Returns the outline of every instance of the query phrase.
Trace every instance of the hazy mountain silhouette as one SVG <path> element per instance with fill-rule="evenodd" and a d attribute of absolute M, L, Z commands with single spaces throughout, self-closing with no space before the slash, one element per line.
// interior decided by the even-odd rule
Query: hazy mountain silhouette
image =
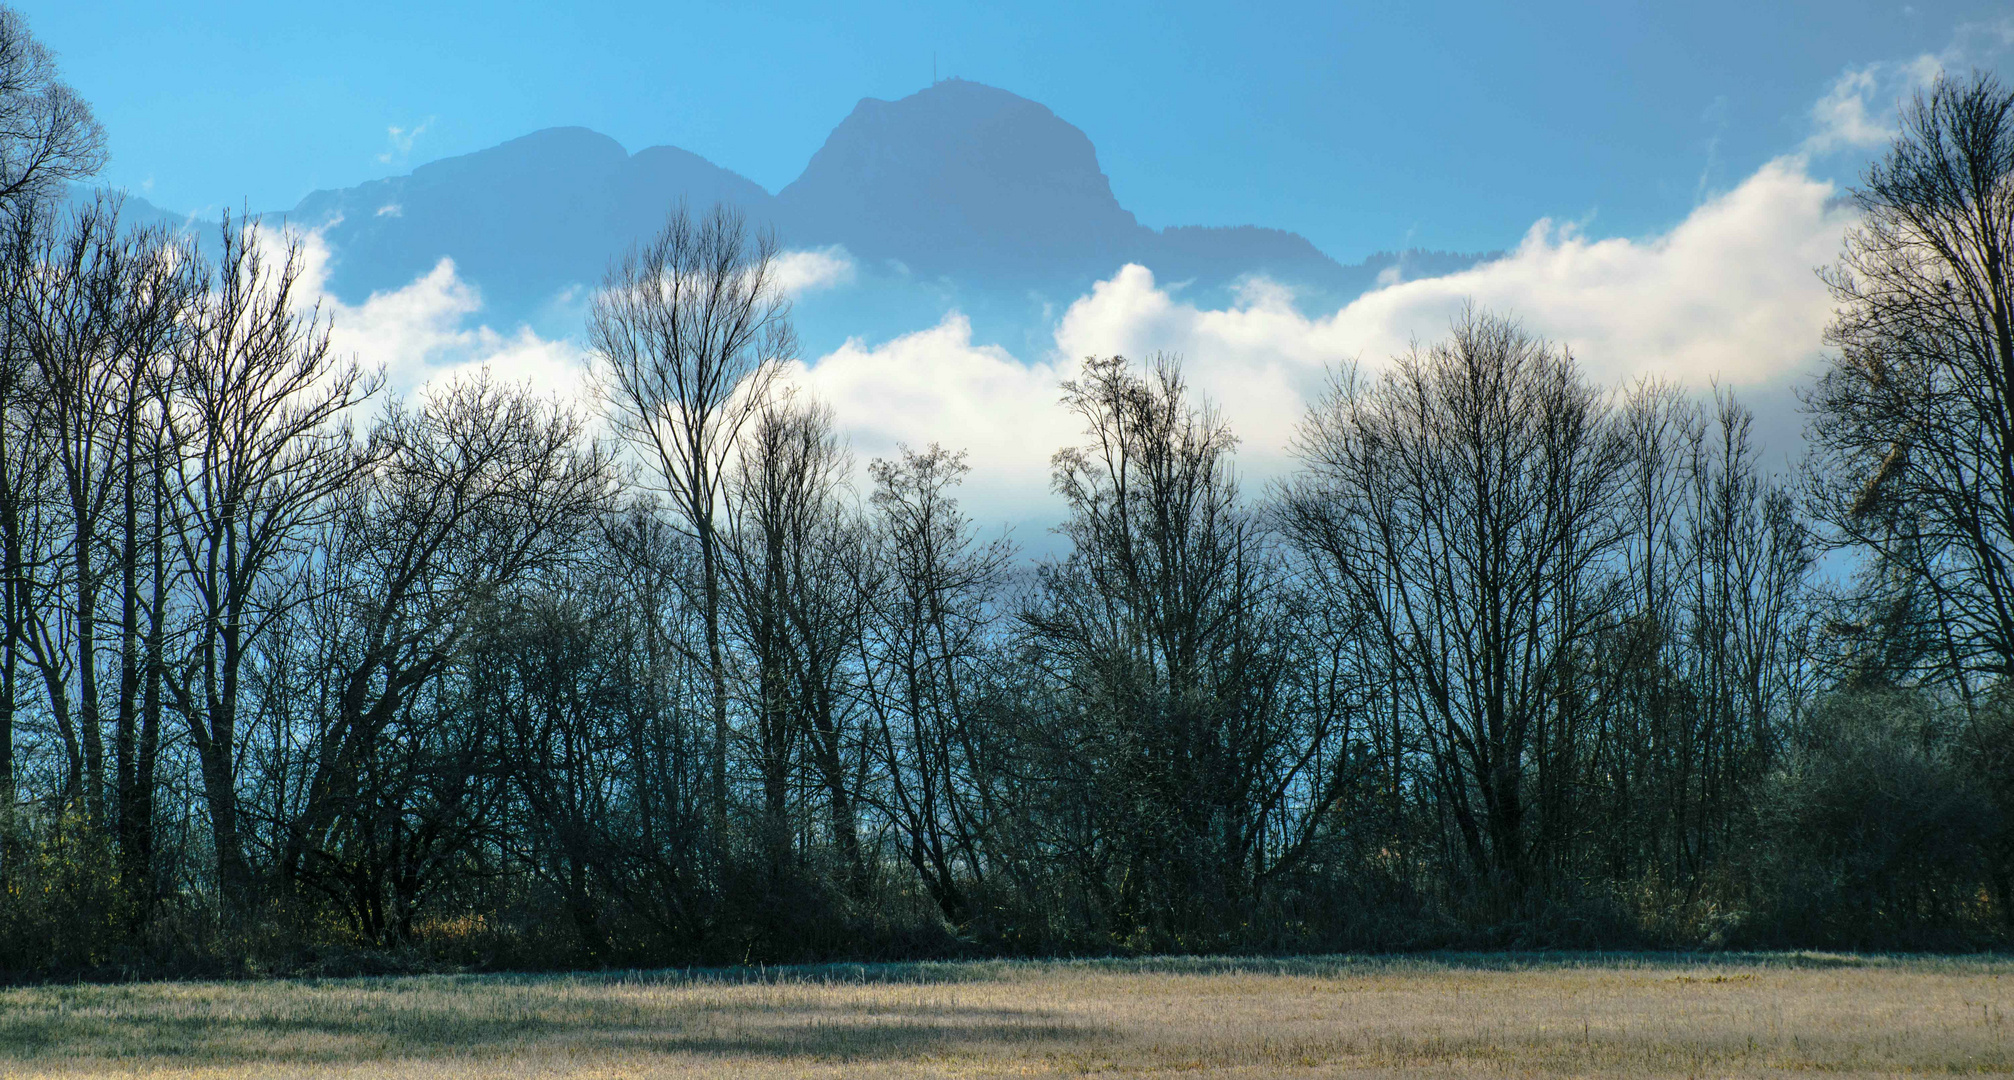
<path fill-rule="evenodd" d="M 408 175 L 309 195 L 286 216 L 297 223 L 322 227 L 336 257 L 330 285 L 346 302 L 406 284 L 449 256 L 464 279 L 478 284 L 491 308 L 520 313 L 569 285 L 599 282 L 611 256 L 661 223 L 669 205 L 681 196 L 702 207 L 721 200 L 743 205 L 757 216 L 769 216 L 771 196 L 751 181 L 674 147 L 652 147 L 632 156 L 611 138 L 580 127 L 543 130 L 486 150 L 421 166 Z"/>
<path fill-rule="evenodd" d="M 895 103 L 865 98 L 831 134 L 798 179 L 779 193 L 784 228 L 792 238 L 810 243 L 841 243 L 862 260 L 895 259 L 921 273 L 1003 275 L 1109 271 L 1136 256 L 1151 233 L 1116 201 L 1089 138 L 1042 105 L 979 83 L 951 79 Z"/>
<path fill-rule="evenodd" d="M 538 321 L 539 310 L 571 287 L 597 284 L 612 257 L 657 227 L 679 199 L 700 210 L 720 200 L 740 207 L 758 224 L 774 225 L 788 247 L 845 246 L 869 276 L 924 279 L 983 309 L 989 297 L 1020 297 L 1003 308 L 1018 311 L 1034 293 L 1065 302 L 1128 262 L 1144 263 L 1163 281 L 1186 283 L 1194 295 L 1256 273 L 1298 287 L 1313 303 L 1339 303 L 1373 287 L 1386 270 L 1414 277 L 1453 272 L 1485 256 L 1430 252 L 1382 253 L 1343 266 L 1295 233 L 1259 227 L 1145 227 L 1116 200 L 1088 136 L 1038 103 L 980 83 L 949 79 L 895 102 L 864 98 L 815 153 L 800 176 L 777 194 L 683 149 L 659 145 L 631 154 L 609 137 L 579 127 L 546 129 L 476 153 L 435 161 L 405 175 L 310 195 L 283 216 L 297 224 L 322 228 L 335 256 L 329 285 L 347 303 L 406 285 L 447 257 L 483 293 L 489 322 Z M 169 221 L 175 217 L 133 199 L 133 210 Z"/>
<path fill-rule="evenodd" d="M 1255 272 L 1308 285 L 1364 289 L 1394 257 L 1383 258 L 1375 268 L 1343 267 L 1298 234 L 1255 227 L 1177 227 L 1159 231 L 1143 226 L 1115 198 L 1089 137 L 1044 106 L 994 87 L 952 78 L 894 103 L 865 98 L 828 138 L 798 179 L 778 193 L 779 220 L 788 236 L 803 243 L 840 243 L 864 260 L 892 259 L 921 274 L 1008 279 L 1108 276 L 1124 262 L 1142 262 L 1164 279 L 1220 281 Z"/>

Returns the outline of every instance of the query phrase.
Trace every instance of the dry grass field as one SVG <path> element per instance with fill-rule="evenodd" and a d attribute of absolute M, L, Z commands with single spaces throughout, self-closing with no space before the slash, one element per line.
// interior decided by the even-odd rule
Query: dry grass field
<path fill-rule="evenodd" d="M 1753 1076 L 1804 1073 L 1856 1076 L 2014 1071 L 2008 1016 L 2014 961 L 1791 955 L 1697 958 L 1601 955 L 906 965 L 728 973 L 539 977 L 486 976 L 22 988 L 0 991 L 0 1077 L 380 1077 L 1189 1076 L 1286 1077 L 1420 1073 L 1443 1076 Z"/>

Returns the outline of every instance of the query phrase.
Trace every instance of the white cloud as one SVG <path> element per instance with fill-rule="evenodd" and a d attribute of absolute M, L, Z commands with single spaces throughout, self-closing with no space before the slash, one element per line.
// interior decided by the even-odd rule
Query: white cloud
<path fill-rule="evenodd" d="M 401 288 L 373 293 L 359 303 L 346 303 L 329 291 L 327 283 L 336 255 L 319 229 L 289 233 L 300 244 L 305 268 L 298 288 L 303 307 L 317 306 L 331 324 L 331 347 L 337 354 L 353 357 L 369 368 L 384 367 L 389 391 L 409 397 L 424 395 L 432 388 L 486 368 L 494 380 L 523 384 L 591 409 L 588 353 L 575 339 L 545 339 L 526 326 L 504 333 L 482 322 L 483 303 L 479 288 L 459 277 L 453 260 L 445 258 Z M 784 253 L 778 262 L 780 284 L 791 295 L 850 281 L 854 264 L 842 247 Z M 578 302 L 577 288 L 554 298 L 559 305 Z M 266 233 L 261 241 L 276 248 L 281 237 Z M 897 356 L 908 346 L 890 343 Z"/>
<path fill-rule="evenodd" d="M 1945 58 L 1924 53 L 1911 60 L 1898 62 L 1878 62 L 1843 72 L 1811 109 L 1813 132 L 1804 143 L 1806 151 L 1825 154 L 1836 150 L 1876 148 L 1894 138 L 1897 132 L 1889 122 L 1900 98 L 1933 82 L 1946 66 Z"/>
<path fill-rule="evenodd" d="M 1048 456 L 1082 436 L 1058 404 L 1058 385 L 1086 355 L 1179 353 L 1193 387 L 1217 403 L 1242 439 L 1241 468 L 1261 480 L 1285 469 L 1290 434 L 1331 367 L 1354 360 L 1376 367 L 1419 341 L 1442 337 L 1453 314 L 1468 300 L 1522 320 L 1532 331 L 1570 346 L 1591 377 L 1612 385 L 1651 375 L 1693 386 L 1767 387 L 1799 375 L 1817 353 L 1832 303 L 1813 269 L 1834 259 L 1850 213 L 1833 202 L 1834 186 L 1809 177 L 1800 158 L 1771 163 L 1664 234 L 1642 239 L 1585 237 L 1578 228 L 1540 221 L 1508 257 L 1457 274 L 1387 285 L 1329 314 L 1304 315 L 1281 286 L 1252 282 L 1230 307 L 1199 308 L 1159 285 L 1144 267 L 1128 266 L 1071 305 L 1054 329 L 1055 351 L 1031 364 L 972 340 L 969 322 L 954 313 L 936 327 L 871 347 L 855 340 L 797 373 L 797 382 L 830 402 L 863 455 L 885 454 L 898 440 L 920 446 L 933 440 L 972 451 L 974 491 L 994 513 L 1028 517 L 1045 507 Z"/>
<path fill-rule="evenodd" d="M 935 326 L 871 347 L 854 338 L 809 366 L 796 362 L 786 373 L 786 381 L 830 404 L 861 460 L 893 456 L 899 443 L 921 450 L 933 442 L 969 451 L 974 467 L 965 497 L 991 517 L 1027 518 L 1048 514 L 1048 459 L 1059 448 L 1080 439 L 1078 425 L 1059 407 L 1059 384 L 1075 367 L 1061 361 L 1025 363 L 998 346 L 974 344 L 970 322 L 954 311 Z"/>
<path fill-rule="evenodd" d="M 2014 15 L 2004 15 L 1997 18 L 1962 23 L 1955 29 L 1952 42 L 1943 55 L 1947 67 L 1986 66 L 2006 50 L 2014 47 Z"/>
<path fill-rule="evenodd" d="M 1054 333 L 1058 355 L 1076 362 L 1087 356 L 1119 354 L 1140 359 L 1159 351 L 1181 355 L 1190 384 L 1220 407 L 1242 441 L 1241 460 L 1245 468 L 1266 474 L 1277 470 L 1289 436 L 1331 366 L 1357 356 L 1364 348 L 1338 314 L 1310 318 L 1296 309 L 1287 290 L 1263 281 L 1248 283 L 1233 307 L 1207 310 L 1180 300 L 1157 284 L 1149 270 L 1133 264 L 1095 287 L 1067 310 Z"/>
<path fill-rule="evenodd" d="M 1540 220 L 1510 256 L 1457 274 L 1409 282 L 1366 295 L 1335 315 L 1333 333 L 1374 359 L 1400 352 L 1412 337 L 1437 337 L 1464 299 L 1521 318 L 1533 330 L 1571 346 L 1586 369 L 1597 379 L 1612 382 L 1649 375 L 1700 385 L 1712 379 L 1735 386 L 1770 382 L 1801 369 L 1816 352 L 1833 304 L 1815 269 L 1834 260 L 1853 213 L 1834 199 L 1834 185 L 1811 177 L 1800 158 L 1782 158 L 1766 165 L 1731 191 L 1705 202 L 1667 233 L 1643 239 L 1590 239 L 1577 228 Z"/>
<path fill-rule="evenodd" d="M 384 367 L 390 391 L 404 395 L 424 394 L 427 388 L 486 367 L 497 381 L 527 383 L 537 391 L 579 401 L 585 397 L 586 360 L 579 346 L 568 340 L 546 340 L 525 326 L 508 335 L 483 324 L 470 325 L 483 308 L 479 289 L 459 278 L 452 260 L 443 258 L 429 271 L 399 289 L 374 293 L 359 304 L 345 304 L 327 290 L 326 281 L 333 257 L 320 231 L 296 232 L 306 264 L 300 285 L 305 303 L 316 304 L 331 323 L 331 347 L 338 354 L 352 356 L 367 367 Z"/>
<path fill-rule="evenodd" d="M 779 255 L 772 266 L 778 288 L 785 296 L 794 296 L 850 283 L 855 277 L 855 263 L 844 247 L 832 246 L 819 249 L 786 251 Z"/>

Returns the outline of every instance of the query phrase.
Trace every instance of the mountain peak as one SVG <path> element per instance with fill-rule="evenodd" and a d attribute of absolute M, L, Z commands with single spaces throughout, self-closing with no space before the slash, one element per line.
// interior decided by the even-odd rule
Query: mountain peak
<path fill-rule="evenodd" d="M 541 170 L 564 169 L 568 171 L 593 172 L 614 168 L 630 156 L 615 139 L 584 127 L 571 126 L 541 129 L 480 151 L 435 161 L 414 169 L 410 178 L 423 184 L 448 182 L 453 178 L 502 170 Z"/>
<path fill-rule="evenodd" d="M 1040 104 L 991 86 L 953 78 L 896 101 L 863 98 L 815 154 L 800 177 L 777 196 L 794 232 L 826 242 L 838 242 L 867 257 L 924 258 L 923 270 L 947 270 L 982 258 L 997 264 L 1054 267 L 1060 262 L 1102 266 L 1132 248 L 1144 231 L 1115 198 L 1088 136 Z"/>
<path fill-rule="evenodd" d="M 1031 121 L 1059 124 L 1073 131 L 1078 130 L 1055 115 L 1047 106 L 1004 89 L 951 76 L 893 102 L 870 97 L 861 98 L 850 116 L 873 115 L 888 111 L 909 117 L 926 118 L 951 127 L 967 126 L 1021 113 Z"/>
<path fill-rule="evenodd" d="M 400 286 L 449 257 L 464 277 L 481 285 L 486 301 L 511 310 L 526 311 L 570 283 L 597 282 L 614 252 L 661 225 L 669 208 L 682 198 L 701 208 L 722 200 L 766 213 L 771 197 L 755 183 L 675 147 L 650 147 L 632 156 L 615 139 L 582 126 L 543 129 L 486 149 L 422 165 L 406 175 L 307 197 L 291 214 L 295 220 L 322 227 L 338 254 L 330 282 L 341 296 L 359 296 Z"/>

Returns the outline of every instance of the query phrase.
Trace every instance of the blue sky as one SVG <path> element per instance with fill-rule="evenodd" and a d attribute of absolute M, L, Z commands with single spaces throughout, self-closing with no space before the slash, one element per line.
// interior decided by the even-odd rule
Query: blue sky
<path fill-rule="evenodd" d="M 1606 235 L 1643 235 L 1662 228 L 1811 137 L 1813 107 L 1844 74 L 1933 54 L 2008 70 L 2005 3 L 1388 4 L 1028 3 L 1005 9 L 963 5 L 709 4 L 113 3 L 96 0 L 27 0 L 19 6 L 108 126 L 113 156 L 106 178 L 173 210 L 287 208 L 313 188 L 345 186 L 556 124 L 585 124 L 630 146 L 677 144 L 779 189 L 862 95 L 894 99 L 927 85 L 932 67 L 1041 100 L 1092 137 L 1120 200 L 1148 225 L 1256 223 L 1297 230 L 1345 261 L 1402 245 L 1472 251 L 1510 246 L 1540 217 L 1574 221 Z M 1813 172 L 1848 179 L 1860 161 L 1852 149 L 1814 159 Z"/>

